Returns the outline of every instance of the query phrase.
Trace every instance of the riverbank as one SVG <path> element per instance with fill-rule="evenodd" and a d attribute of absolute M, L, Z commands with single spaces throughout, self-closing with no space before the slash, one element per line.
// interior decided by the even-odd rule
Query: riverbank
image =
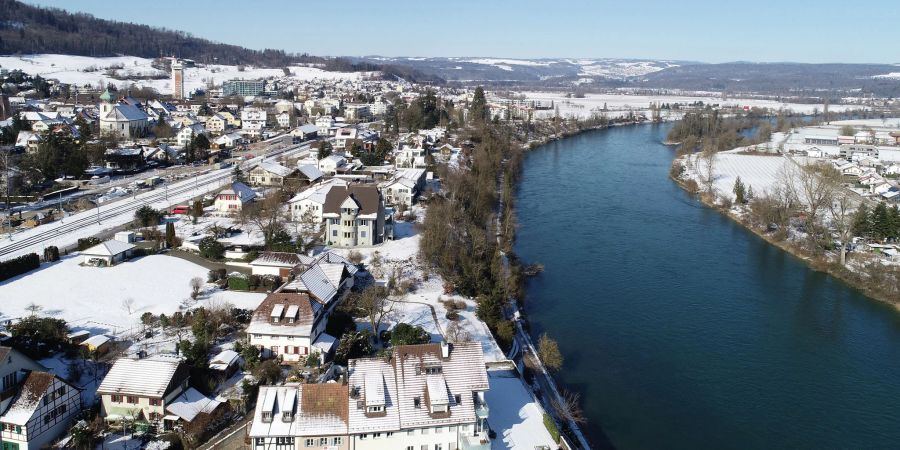
<path fill-rule="evenodd" d="M 773 234 L 754 226 L 747 221 L 745 217 L 735 213 L 731 208 L 725 208 L 720 204 L 716 203 L 716 198 L 696 192 L 696 185 L 688 182 L 694 180 L 675 176 L 671 172 L 669 178 L 681 188 L 693 196 L 706 207 L 717 211 L 765 241 L 800 260 L 812 270 L 830 275 L 873 300 L 887 304 L 896 310 L 900 312 L 900 302 L 890 294 L 873 287 L 871 282 L 863 278 L 859 273 L 851 271 L 836 261 L 829 260 L 828 256 L 818 257 L 810 254 L 802 248 L 785 239 L 779 239 Z M 672 162 L 673 166 L 679 163 L 681 158 L 675 157 Z M 664 142 L 663 145 L 673 145 Z"/>

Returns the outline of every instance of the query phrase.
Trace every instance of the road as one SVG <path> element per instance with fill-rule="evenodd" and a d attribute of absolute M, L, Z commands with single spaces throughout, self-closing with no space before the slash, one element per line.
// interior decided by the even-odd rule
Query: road
<path fill-rule="evenodd" d="M 46 247 L 53 245 L 61 249 L 76 245 L 78 239 L 94 236 L 108 230 L 124 225 L 133 220 L 135 211 L 145 205 L 158 209 L 168 209 L 172 204 L 184 203 L 196 197 L 219 191 L 232 180 L 232 168 L 214 170 L 207 167 L 202 167 L 188 177 L 176 182 L 168 181 L 152 190 L 134 194 L 64 218 L 54 222 L 18 232 L 0 239 L 0 260 L 5 260 L 33 252 L 41 255 Z M 301 145 L 279 146 L 260 156 L 254 157 L 240 164 L 243 170 L 249 169 L 264 160 L 271 161 L 281 156 L 293 156 L 309 150 L 310 142 Z"/>

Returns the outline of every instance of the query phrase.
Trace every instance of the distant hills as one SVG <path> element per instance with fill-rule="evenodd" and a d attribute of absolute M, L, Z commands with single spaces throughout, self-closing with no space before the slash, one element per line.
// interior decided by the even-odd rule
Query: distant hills
<path fill-rule="evenodd" d="M 28 5 L 16 0 L 0 0 L 0 54 L 59 54 L 100 57 L 122 55 L 150 58 L 169 56 L 191 59 L 203 64 L 249 65 L 274 68 L 300 64 L 310 64 L 331 71 L 381 71 L 389 78 L 397 77 L 412 81 L 436 84 L 467 85 L 480 84 L 504 88 L 579 90 L 587 91 L 612 88 L 673 89 L 700 91 L 753 92 L 778 95 L 804 95 L 855 96 L 872 94 L 884 97 L 900 97 L 900 66 L 885 64 L 730 63 L 710 64 L 688 61 L 593 58 L 552 58 L 530 59 L 468 57 L 440 57 L 426 58 L 369 56 L 336 58 L 287 53 L 277 49 L 255 50 L 195 37 L 187 33 L 137 24 L 100 19 L 90 15 Z"/>
<path fill-rule="evenodd" d="M 249 65 L 276 68 L 299 64 L 313 64 L 329 71 L 382 71 L 388 76 L 396 76 L 415 81 L 442 82 L 442 80 L 419 73 L 406 67 L 380 63 L 353 62 L 344 58 L 330 58 L 300 54 L 292 54 L 276 49 L 254 50 L 235 45 L 220 43 L 192 36 L 186 32 L 163 29 L 146 25 L 100 19 L 88 14 L 72 13 L 57 8 L 45 8 L 29 5 L 16 0 L 0 0 L 0 55 L 29 54 L 58 54 L 99 57 L 126 55 L 148 58 L 168 56 L 191 59 L 204 64 Z"/>

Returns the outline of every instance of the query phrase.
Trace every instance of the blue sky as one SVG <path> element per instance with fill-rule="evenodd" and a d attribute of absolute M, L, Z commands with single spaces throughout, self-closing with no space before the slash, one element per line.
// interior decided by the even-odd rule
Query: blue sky
<path fill-rule="evenodd" d="M 255 48 L 275 48 L 318 55 L 450 56 L 543 57 L 605 57 L 691 60 L 708 62 L 747 61 L 845 62 L 850 63 L 900 63 L 896 48 L 900 35 L 900 4 L 895 0 L 818 0 L 767 0 L 739 1 L 723 0 L 629 0 L 613 2 L 604 0 L 539 0 L 367 1 L 345 0 L 337 2 L 297 0 L 248 1 L 224 0 L 27 0 L 28 3 L 90 13 L 102 18 L 141 23 L 186 31 L 203 38 Z"/>

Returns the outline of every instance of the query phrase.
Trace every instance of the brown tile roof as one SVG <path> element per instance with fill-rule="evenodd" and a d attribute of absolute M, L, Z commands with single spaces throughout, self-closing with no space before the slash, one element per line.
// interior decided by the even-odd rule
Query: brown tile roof
<path fill-rule="evenodd" d="M 372 185 L 358 184 L 352 184 L 347 186 L 335 186 L 330 189 L 327 195 L 323 209 L 323 213 L 340 213 L 341 204 L 345 201 L 348 196 L 352 197 L 360 206 L 360 214 L 377 214 L 380 201 L 380 194 L 376 186 Z"/>
<path fill-rule="evenodd" d="M 310 297 L 305 293 L 270 293 L 256 309 L 253 315 L 253 322 L 265 322 L 274 326 L 290 326 L 311 325 L 313 318 L 313 313 L 310 302 Z M 289 323 L 285 320 L 281 320 L 277 323 L 272 323 L 271 314 L 276 304 L 284 305 L 283 316 L 290 305 L 298 305 L 298 316 L 293 324 Z"/>
<path fill-rule="evenodd" d="M 346 424 L 348 420 L 349 397 L 348 386 L 337 383 L 325 383 L 323 384 L 307 384 L 301 385 L 302 394 L 301 397 L 301 414 L 309 416 L 335 416 L 341 419 Z"/>

